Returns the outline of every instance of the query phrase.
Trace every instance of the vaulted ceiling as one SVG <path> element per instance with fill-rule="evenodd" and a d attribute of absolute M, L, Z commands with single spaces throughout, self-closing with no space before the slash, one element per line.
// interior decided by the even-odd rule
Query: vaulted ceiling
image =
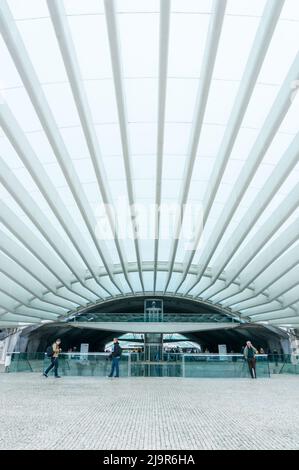
<path fill-rule="evenodd" d="M 299 323 L 299 105 L 299 2 L 295 0 L 117 0 L 0 0 L 0 126 L 0 325 L 4 326 L 60 319 L 79 308 L 109 299 L 135 295 L 169 295 L 199 299 L 222 306 L 252 321 L 295 326 Z M 146 222 L 133 207 L 159 207 L 168 205 L 201 208 L 194 225 L 184 230 L 176 221 L 173 237 L 163 237 L 163 210 L 156 215 L 149 211 Z M 120 214 L 120 203 L 132 208 L 125 224 L 129 236 L 102 236 L 98 229 L 104 206 L 108 231 L 114 228 L 113 208 Z M 150 219 L 157 237 L 145 237 L 142 228 Z"/>

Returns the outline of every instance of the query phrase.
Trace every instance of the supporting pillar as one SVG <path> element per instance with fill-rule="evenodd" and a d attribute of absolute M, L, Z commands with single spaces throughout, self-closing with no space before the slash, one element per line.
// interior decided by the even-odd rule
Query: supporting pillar
<path fill-rule="evenodd" d="M 144 361 L 149 364 L 145 364 L 145 375 L 149 376 L 153 375 L 155 376 L 161 374 L 161 367 L 156 364 L 152 364 L 159 362 L 163 360 L 163 333 L 144 333 Z M 147 299 L 144 303 L 144 322 L 163 322 L 163 301 L 158 299 Z"/>

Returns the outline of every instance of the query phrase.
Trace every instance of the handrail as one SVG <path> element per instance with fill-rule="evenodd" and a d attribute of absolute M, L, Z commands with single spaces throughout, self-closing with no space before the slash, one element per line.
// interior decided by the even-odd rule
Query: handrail
<path fill-rule="evenodd" d="M 89 355 L 96 356 L 94 355 L 103 356 L 109 356 L 110 353 L 102 352 L 92 352 L 88 353 L 77 351 L 73 352 L 62 352 L 61 351 L 60 356 L 64 355 L 67 356 L 81 355 L 80 356 L 85 355 Z M 47 353 L 42 351 L 32 352 L 20 352 L 12 351 L 14 352 L 9 352 L 5 353 L 8 355 L 15 354 L 43 354 L 47 357 Z M 123 352 L 122 355 L 128 355 L 132 353 Z"/>
<path fill-rule="evenodd" d="M 244 357 L 244 355 L 243 354 L 233 353 L 222 354 L 214 353 L 183 353 L 184 356 L 192 356 L 192 357 L 196 356 L 209 357 L 209 356 L 216 357 Z M 268 354 L 256 354 L 256 357 L 268 357 Z"/>

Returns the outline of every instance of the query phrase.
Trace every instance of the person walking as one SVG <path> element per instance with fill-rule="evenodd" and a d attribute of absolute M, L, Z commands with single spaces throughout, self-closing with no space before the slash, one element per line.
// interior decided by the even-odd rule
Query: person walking
<path fill-rule="evenodd" d="M 275 347 L 273 350 L 273 359 L 275 362 L 275 366 L 278 367 L 278 362 L 279 358 L 278 351 Z"/>
<path fill-rule="evenodd" d="M 258 353 L 257 349 L 253 347 L 252 343 L 248 340 L 244 349 L 244 356 L 247 361 L 251 377 L 256 379 L 256 354 Z"/>
<path fill-rule="evenodd" d="M 111 359 L 112 357 L 112 362 L 111 371 L 108 377 L 112 378 L 115 370 L 115 377 L 119 378 L 119 363 L 122 351 L 122 349 L 119 344 L 118 339 L 119 338 L 114 338 L 112 347 L 112 351 L 110 355 Z"/>
<path fill-rule="evenodd" d="M 59 337 L 52 345 L 47 348 L 47 354 L 51 359 L 51 363 L 48 368 L 44 371 L 43 375 L 47 378 L 48 376 L 49 371 L 53 368 L 54 368 L 54 374 L 55 378 L 61 378 L 58 374 L 58 359 L 59 355 L 62 350 L 60 347 L 61 343 L 61 339 Z M 52 347 L 52 352 L 51 350 Z"/>

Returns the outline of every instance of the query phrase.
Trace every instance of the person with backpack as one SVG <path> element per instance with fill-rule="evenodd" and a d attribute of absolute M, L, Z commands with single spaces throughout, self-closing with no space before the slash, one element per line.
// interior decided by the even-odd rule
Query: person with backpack
<path fill-rule="evenodd" d="M 258 354 L 258 350 L 254 347 L 250 341 L 247 341 L 243 352 L 244 356 L 247 361 L 251 377 L 256 379 L 256 354 Z"/>
<path fill-rule="evenodd" d="M 47 378 L 48 376 L 49 371 L 53 368 L 54 368 L 54 374 L 55 378 L 61 378 L 58 374 L 58 357 L 61 351 L 62 351 L 60 347 L 61 343 L 61 339 L 59 337 L 52 345 L 47 347 L 46 354 L 51 360 L 51 363 L 48 368 L 44 371 L 43 375 Z"/>
<path fill-rule="evenodd" d="M 119 363 L 122 352 L 122 349 L 119 344 L 118 339 L 119 338 L 114 338 L 112 347 L 112 351 L 110 355 L 110 356 L 112 359 L 112 363 L 110 375 L 108 377 L 112 378 L 114 373 L 114 369 L 116 372 L 116 373 L 115 377 L 119 378 Z"/>

